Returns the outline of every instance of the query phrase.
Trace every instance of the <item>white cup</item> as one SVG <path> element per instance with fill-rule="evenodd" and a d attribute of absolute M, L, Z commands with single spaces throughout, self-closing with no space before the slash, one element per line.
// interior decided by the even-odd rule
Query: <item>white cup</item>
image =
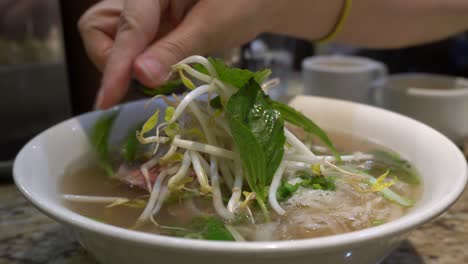
<path fill-rule="evenodd" d="M 456 143 L 461 144 L 464 139 L 468 137 L 468 79 L 441 75 L 420 73 L 407 73 L 401 74 L 391 75 L 388 79 L 387 85 L 376 92 L 376 98 L 377 104 L 383 107 L 406 115 L 421 121 L 440 131 Z"/>
<path fill-rule="evenodd" d="M 367 58 L 352 56 L 332 55 L 330 56 L 315 56 L 304 59 L 302 66 L 304 86 L 304 94 L 316 95 L 320 96 L 340 99 L 369 104 L 373 104 L 373 89 L 384 85 L 386 80 L 387 70 L 384 64 Z"/>

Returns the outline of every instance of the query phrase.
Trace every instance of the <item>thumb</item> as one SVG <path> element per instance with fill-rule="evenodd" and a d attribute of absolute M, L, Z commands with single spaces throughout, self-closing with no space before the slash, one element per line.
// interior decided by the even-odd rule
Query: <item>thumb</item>
<path fill-rule="evenodd" d="M 143 84 L 149 87 L 158 87 L 166 82 L 170 73 L 172 65 L 191 55 L 198 54 L 205 54 L 212 51 L 210 45 L 206 45 L 209 33 L 204 33 L 202 23 L 200 19 L 194 20 L 190 19 L 186 19 L 167 35 L 157 41 L 143 52 L 135 61 L 133 67 L 133 72 L 136 78 Z"/>

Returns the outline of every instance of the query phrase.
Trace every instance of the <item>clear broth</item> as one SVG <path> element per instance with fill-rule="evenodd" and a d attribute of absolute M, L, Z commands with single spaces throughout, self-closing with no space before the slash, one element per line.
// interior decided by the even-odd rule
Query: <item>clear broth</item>
<path fill-rule="evenodd" d="M 406 213 L 409 209 L 383 199 L 380 194 L 374 193 L 361 194 L 352 191 L 349 184 L 337 181 L 337 187 L 336 194 L 325 192 L 318 194 L 323 196 L 325 200 L 319 202 L 319 207 L 326 204 L 331 206 L 318 208 L 313 206 L 317 201 L 298 196 L 294 196 L 282 205 L 287 212 L 285 216 L 278 216 L 272 213 L 273 218 L 270 223 L 251 224 L 245 223 L 235 226 L 242 235 L 248 240 L 284 240 L 310 238 L 330 235 L 358 230 L 374 226 L 376 222 L 388 222 L 400 217 Z M 185 228 L 195 215 L 215 215 L 211 199 L 207 197 L 190 200 L 180 200 L 165 204 L 155 218 L 159 227 L 150 222 L 136 227 L 135 222 L 143 209 L 124 206 L 106 208 L 106 204 L 82 203 L 63 201 L 69 209 L 87 217 L 116 226 L 152 233 L 170 235 L 172 231 L 164 226 Z M 104 172 L 96 163 L 86 161 L 87 156 L 70 166 L 64 175 L 60 188 L 62 193 L 67 194 L 126 197 L 131 199 L 148 197 L 147 192 L 116 180 L 109 179 Z M 341 152 L 365 152 L 372 149 L 383 149 L 382 147 L 358 138 L 338 133 L 328 133 Z M 410 185 L 399 182 L 391 188 L 407 198 L 417 201 L 422 191 L 421 185 Z M 334 228 L 321 227 L 326 223 Z M 370 203 L 372 207 L 372 211 L 366 211 Z M 340 194 L 338 198 L 333 198 L 328 196 Z M 343 218 L 339 213 L 351 215 Z"/>

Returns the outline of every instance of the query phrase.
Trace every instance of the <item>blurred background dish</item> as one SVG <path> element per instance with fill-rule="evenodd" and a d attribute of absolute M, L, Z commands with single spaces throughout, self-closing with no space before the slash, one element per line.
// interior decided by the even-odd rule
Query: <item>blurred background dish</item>
<path fill-rule="evenodd" d="M 380 88 L 377 96 L 380 106 L 403 114 L 412 117 L 425 123 L 435 128 L 460 145 L 462 145 L 464 139 L 468 137 L 468 80 L 464 78 L 442 75 L 422 73 L 407 73 L 405 74 L 396 74 L 389 77 L 386 87 Z"/>
<path fill-rule="evenodd" d="M 304 59 L 302 65 L 302 71 L 304 90 L 305 94 L 322 96 L 369 104 L 373 104 L 372 95 L 374 90 L 379 87 L 385 84 L 387 74 L 387 70 L 384 64 L 367 58 L 347 55 L 322 55 L 320 56 L 315 56 Z"/>

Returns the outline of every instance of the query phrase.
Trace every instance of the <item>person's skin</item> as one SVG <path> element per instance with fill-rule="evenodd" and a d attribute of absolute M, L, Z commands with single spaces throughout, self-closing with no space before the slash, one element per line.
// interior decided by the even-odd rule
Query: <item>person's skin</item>
<path fill-rule="evenodd" d="M 188 56 L 195 54 L 205 54 L 241 45 L 253 39 L 262 32 L 280 33 L 313 41 L 325 37 L 333 28 L 340 14 L 344 0 L 315 1 L 305 0 L 235 0 L 231 1 L 215 0 L 105 0 L 98 3 L 87 11 L 79 21 L 79 27 L 87 52 L 94 63 L 104 74 L 95 107 L 102 109 L 107 108 L 119 102 L 127 92 L 129 80 L 134 77 L 149 87 L 157 87 L 165 82 L 169 74 L 171 65 Z M 337 35 L 334 41 L 373 48 L 396 48 L 440 39 L 468 29 L 468 0 L 355 0 L 342 31 Z"/>

